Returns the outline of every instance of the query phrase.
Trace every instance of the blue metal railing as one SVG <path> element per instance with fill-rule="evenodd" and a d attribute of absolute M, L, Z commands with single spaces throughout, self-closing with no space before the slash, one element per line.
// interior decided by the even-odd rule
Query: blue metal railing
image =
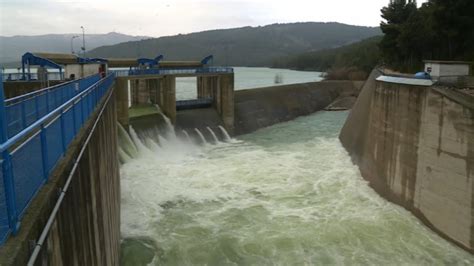
<path fill-rule="evenodd" d="M 23 78 L 23 74 L 21 73 L 5 73 L 2 75 L 4 81 L 33 81 L 38 80 L 38 76 L 37 73 L 33 73 L 27 74 L 25 75 L 29 75 L 29 77 Z M 56 72 L 49 72 L 51 73 L 47 73 L 47 79 L 52 81 L 53 80 L 64 80 L 64 73 Z"/>
<path fill-rule="evenodd" d="M 161 69 L 157 68 L 145 69 L 123 70 L 111 70 L 115 75 L 120 77 L 124 76 L 145 75 L 163 75 L 186 74 L 214 74 L 214 73 L 218 74 L 233 73 L 233 68 L 229 67 L 205 67 L 201 68 L 191 68 L 169 69 Z"/>
<path fill-rule="evenodd" d="M 11 233 L 16 234 L 19 229 L 19 222 L 32 199 L 46 181 L 60 159 L 65 153 L 68 147 L 89 117 L 94 111 L 98 104 L 114 82 L 115 75 L 111 73 L 105 78 L 97 81 L 76 94 L 68 94 L 71 96 L 54 109 L 50 111 L 10 138 L 7 138 L 6 113 L 4 101 L 0 101 L 0 119 L 4 119 L 0 126 L 0 136 L 1 140 L 0 149 L 1 156 L 0 187 L 0 245 L 4 242 Z M 0 84 L 0 99 L 3 99 L 3 89 Z M 85 80 L 82 85 L 88 84 Z"/>
<path fill-rule="evenodd" d="M 45 115 L 76 95 L 82 92 L 100 79 L 100 75 L 96 74 L 82 79 L 61 84 L 9 99 L 5 101 L 5 107 L 7 119 L 7 133 L 8 137 L 11 137 L 27 127 Z"/>

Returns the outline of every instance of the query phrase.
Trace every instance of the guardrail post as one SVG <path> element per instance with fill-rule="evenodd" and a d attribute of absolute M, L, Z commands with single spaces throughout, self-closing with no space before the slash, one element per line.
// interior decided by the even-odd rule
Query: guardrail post
<path fill-rule="evenodd" d="M 8 150 L 7 150 L 2 153 L 3 167 L 3 178 L 5 193 L 6 202 L 8 215 L 9 226 L 15 236 L 18 231 L 20 224 L 18 220 L 18 212 L 16 206 L 16 196 L 14 184 L 14 180 L 11 161 L 11 156 Z"/>
<path fill-rule="evenodd" d="M 2 164 L 3 178 L 5 193 L 5 197 L 7 209 L 8 217 L 9 227 L 15 235 L 17 233 L 20 225 L 18 221 L 18 213 L 16 207 L 16 198 L 13 179 L 13 174 L 11 164 L 11 157 L 8 150 L 2 151 Z M 5 102 L 3 84 L 3 73 L 4 72 L 0 71 L 0 142 L 4 143 L 8 140 L 7 128 Z"/>

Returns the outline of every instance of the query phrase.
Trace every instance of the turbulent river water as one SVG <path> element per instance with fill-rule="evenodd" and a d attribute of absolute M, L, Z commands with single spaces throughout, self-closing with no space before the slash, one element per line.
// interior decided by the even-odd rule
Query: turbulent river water
<path fill-rule="evenodd" d="M 133 139 L 139 152 L 121 166 L 122 206 L 122 265 L 338 265 L 342 264 L 405 265 L 466 265 L 474 263 L 473 256 L 444 240 L 429 230 L 407 211 L 381 198 L 368 186 L 338 140 L 339 131 L 347 116 L 347 112 L 321 112 L 260 130 L 227 142 L 199 145 L 175 138 L 172 129 L 145 140 Z"/>

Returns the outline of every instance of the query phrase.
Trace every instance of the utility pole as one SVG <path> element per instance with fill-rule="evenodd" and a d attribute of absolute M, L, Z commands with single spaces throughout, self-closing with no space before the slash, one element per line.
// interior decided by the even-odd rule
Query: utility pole
<path fill-rule="evenodd" d="M 85 30 L 83 26 L 81 26 L 83 38 L 83 45 L 81 49 L 82 49 L 83 53 L 83 57 L 85 58 L 85 53 L 86 49 L 85 42 Z"/>
<path fill-rule="evenodd" d="M 75 35 L 71 37 L 71 54 L 75 54 L 73 46 L 73 41 L 74 39 L 80 37 L 77 35 Z"/>

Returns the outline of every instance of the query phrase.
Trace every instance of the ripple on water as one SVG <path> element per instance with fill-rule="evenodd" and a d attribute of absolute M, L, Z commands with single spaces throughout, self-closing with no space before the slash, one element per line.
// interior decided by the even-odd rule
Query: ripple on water
<path fill-rule="evenodd" d="M 474 262 L 473 256 L 442 239 L 425 227 L 407 211 L 382 199 L 365 182 L 338 140 L 337 135 L 348 113 L 342 112 L 323 112 L 261 130 L 241 137 L 239 142 L 223 143 L 201 147 L 188 143 L 178 143 L 179 149 L 172 145 L 161 146 L 158 150 L 145 152 L 121 166 L 122 182 L 122 234 L 124 238 L 122 262 L 127 265 L 149 264 L 150 252 L 154 253 L 152 265 L 188 265 L 193 264 L 226 265 L 347 264 L 397 265 L 402 264 L 420 265 L 443 264 L 466 265 Z M 144 252 L 132 252 L 137 245 L 147 246 Z"/>

